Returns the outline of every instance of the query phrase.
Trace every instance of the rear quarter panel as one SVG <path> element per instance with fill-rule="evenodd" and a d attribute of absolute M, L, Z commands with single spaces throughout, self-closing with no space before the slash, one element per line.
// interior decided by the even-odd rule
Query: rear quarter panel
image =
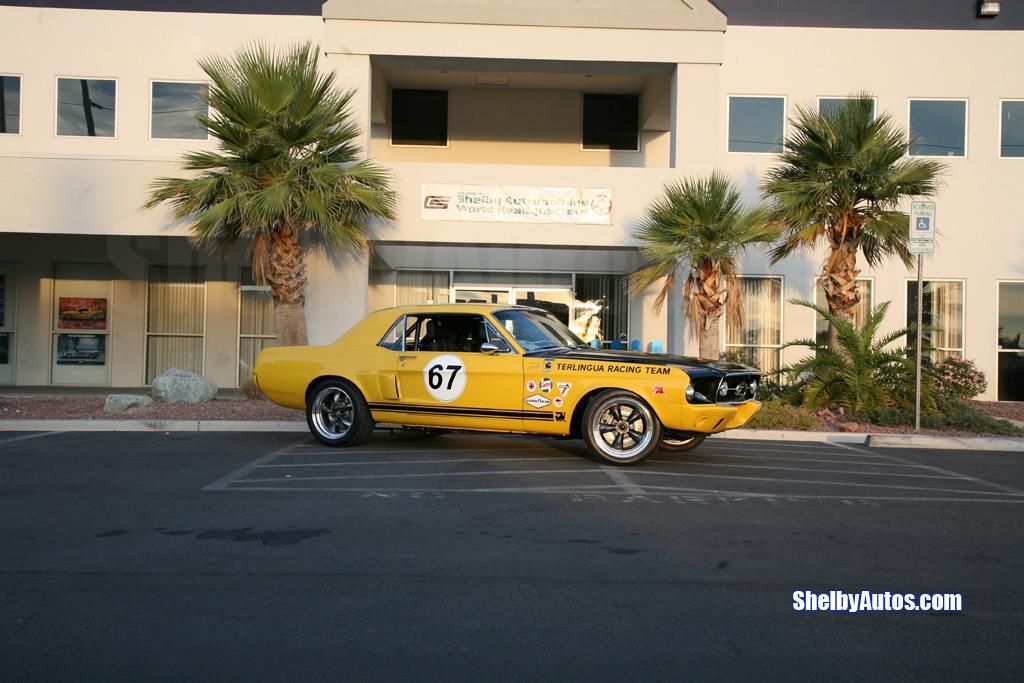
<path fill-rule="evenodd" d="M 297 409 L 304 409 L 306 393 L 310 386 L 320 378 L 335 377 L 344 379 L 354 384 L 369 402 L 379 401 L 381 397 L 379 376 L 393 373 L 393 353 L 379 347 L 357 348 L 340 342 L 327 346 L 284 347 L 265 349 L 256 362 L 255 373 L 257 384 L 262 392 L 272 401 L 280 405 Z"/>

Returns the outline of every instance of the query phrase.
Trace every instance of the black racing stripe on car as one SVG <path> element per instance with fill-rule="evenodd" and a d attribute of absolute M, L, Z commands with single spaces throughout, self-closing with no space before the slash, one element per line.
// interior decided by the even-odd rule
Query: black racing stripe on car
<path fill-rule="evenodd" d="M 488 409 L 483 409 L 414 405 L 390 404 L 368 404 L 372 411 L 416 414 L 443 415 L 462 417 L 485 417 L 503 419 L 518 419 L 548 421 L 554 420 L 554 413 Z"/>

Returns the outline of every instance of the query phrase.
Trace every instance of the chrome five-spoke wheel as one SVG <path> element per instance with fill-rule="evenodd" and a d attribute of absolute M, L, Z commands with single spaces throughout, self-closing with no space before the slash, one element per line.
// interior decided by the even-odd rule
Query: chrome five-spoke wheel
<path fill-rule="evenodd" d="M 610 391 L 599 395 L 587 408 L 584 418 L 584 438 L 593 453 L 605 461 L 617 464 L 628 464 L 638 462 L 649 456 L 657 447 L 661 440 L 661 424 L 649 406 L 633 394 L 623 391 Z"/>
<path fill-rule="evenodd" d="M 345 380 L 325 380 L 311 390 L 307 403 L 307 422 L 311 432 L 322 443 L 333 446 L 341 446 L 354 445 L 368 438 L 374 427 L 373 421 L 364 399 L 357 389 Z"/>
<path fill-rule="evenodd" d="M 707 437 L 707 434 L 692 432 L 681 432 L 669 434 L 663 437 L 660 444 L 659 449 L 663 451 L 672 452 L 683 452 L 691 450 L 702 444 Z"/>

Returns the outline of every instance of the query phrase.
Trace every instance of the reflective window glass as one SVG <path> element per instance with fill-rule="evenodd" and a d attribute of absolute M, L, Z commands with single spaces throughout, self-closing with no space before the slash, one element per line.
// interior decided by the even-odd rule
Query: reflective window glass
<path fill-rule="evenodd" d="M 910 156 L 965 156 L 967 102 L 952 100 L 912 100 L 910 104 Z"/>
<path fill-rule="evenodd" d="M 57 90 L 57 135 L 68 136 L 115 137 L 116 84 L 115 80 L 97 79 L 59 78 Z"/>
<path fill-rule="evenodd" d="M 0 76 L 0 134 L 20 134 L 20 100 L 21 78 L 17 76 Z"/>
<path fill-rule="evenodd" d="M 785 100 L 781 97 L 765 97 L 733 96 L 729 98 L 728 152 L 779 153 L 783 151 Z"/>
<path fill-rule="evenodd" d="M 1003 101 L 1001 105 L 1001 130 L 1000 153 L 1001 157 L 1024 157 L 1024 101 Z"/>
<path fill-rule="evenodd" d="M 205 100 L 208 85 L 199 83 L 152 82 L 151 116 L 151 134 L 152 138 L 177 139 L 207 139 L 208 133 L 195 117 L 208 114 L 208 107 Z"/>

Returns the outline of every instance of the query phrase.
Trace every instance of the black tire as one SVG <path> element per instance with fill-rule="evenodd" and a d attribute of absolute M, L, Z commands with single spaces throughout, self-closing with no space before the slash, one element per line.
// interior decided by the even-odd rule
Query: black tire
<path fill-rule="evenodd" d="M 708 435 L 703 433 L 689 432 L 683 433 L 667 434 L 663 436 L 659 446 L 659 451 L 675 453 L 690 451 L 698 447 L 704 442 Z"/>
<path fill-rule="evenodd" d="M 631 392 L 620 390 L 609 390 L 601 393 L 588 403 L 582 418 L 581 429 L 584 441 L 593 455 L 603 462 L 616 465 L 625 465 L 639 463 L 655 452 L 662 440 L 662 426 L 656 414 L 648 404 Z"/>
<path fill-rule="evenodd" d="M 331 379 L 319 383 L 308 393 L 306 409 L 307 424 L 311 433 L 322 444 L 334 447 L 345 447 L 358 445 L 366 441 L 373 432 L 375 424 L 365 400 L 360 391 L 347 380 Z"/>

